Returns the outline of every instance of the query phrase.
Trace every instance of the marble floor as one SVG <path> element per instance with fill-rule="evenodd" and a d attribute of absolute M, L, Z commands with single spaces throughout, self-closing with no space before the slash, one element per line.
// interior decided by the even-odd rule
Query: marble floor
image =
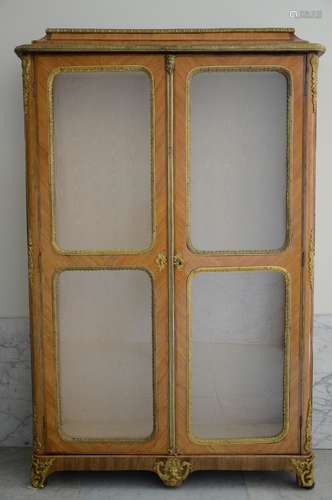
<path fill-rule="evenodd" d="M 49 478 L 47 487 L 42 490 L 36 490 L 29 485 L 29 474 L 31 450 L 27 448 L 0 448 L 0 500 L 30 500 L 34 499 L 59 500 L 121 500 L 142 499 L 165 500 L 169 499 L 212 500 L 309 500 L 332 500 L 332 450 L 320 450 L 316 452 L 316 487 L 311 490 L 304 490 L 297 487 L 293 474 L 285 472 L 246 472 L 194 472 L 179 489 L 166 488 L 155 474 L 146 472 L 69 472 L 57 473 Z"/>

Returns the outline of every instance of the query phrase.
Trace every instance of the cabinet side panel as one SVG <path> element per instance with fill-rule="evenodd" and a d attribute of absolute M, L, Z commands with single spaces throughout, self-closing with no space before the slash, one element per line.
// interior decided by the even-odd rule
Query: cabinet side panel
<path fill-rule="evenodd" d="M 35 57 L 26 54 L 22 59 L 23 95 L 25 130 L 26 158 L 26 192 L 27 214 L 27 239 L 28 261 L 29 295 L 30 334 L 31 344 L 32 378 L 33 418 L 33 448 L 36 453 L 42 453 L 44 449 L 44 430 L 43 369 L 41 333 L 42 329 L 41 304 L 41 289 L 39 260 L 40 244 L 39 191 L 39 166 L 37 145 L 38 141 L 38 133 L 36 115 L 35 80 L 38 67 Z"/>
<path fill-rule="evenodd" d="M 304 116 L 303 147 L 304 160 L 303 165 L 304 180 L 303 185 L 303 201 L 304 205 L 303 222 L 303 248 L 304 262 L 302 290 L 302 413 L 301 446 L 302 453 L 307 453 L 311 451 L 312 445 L 311 431 L 312 423 L 312 385 L 313 381 L 312 370 L 313 352 L 312 348 L 313 340 L 313 300 L 314 268 L 315 234 L 315 164 L 316 130 L 317 88 L 318 55 L 309 53 L 305 58 L 306 63 L 305 68 L 306 94 L 304 98 L 304 105 L 305 109 Z"/>

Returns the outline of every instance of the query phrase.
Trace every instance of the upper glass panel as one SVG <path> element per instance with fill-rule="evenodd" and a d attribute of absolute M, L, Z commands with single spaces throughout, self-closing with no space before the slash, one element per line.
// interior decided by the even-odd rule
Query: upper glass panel
<path fill-rule="evenodd" d="M 217 252 L 229 251 L 252 252 L 269 251 L 283 248 L 287 242 L 287 215 L 288 111 L 287 107 L 288 99 L 287 77 L 279 71 L 227 70 L 216 67 L 194 69 L 188 84 L 188 156 L 190 185 L 189 190 L 189 244 L 194 251 Z"/>
<path fill-rule="evenodd" d="M 56 75 L 53 84 L 53 134 L 51 129 L 53 156 L 53 236 L 56 246 L 65 251 L 79 251 L 96 252 L 108 250 L 116 252 L 127 252 L 143 251 L 151 246 L 153 237 L 152 196 L 152 125 L 153 101 L 150 75 L 143 69 L 135 67 L 115 67 L 105 70 L 67 68 Z"/>

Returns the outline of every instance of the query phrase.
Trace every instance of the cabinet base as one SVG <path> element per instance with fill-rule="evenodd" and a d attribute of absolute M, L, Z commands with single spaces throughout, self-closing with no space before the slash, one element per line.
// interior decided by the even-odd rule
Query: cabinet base
<path fill-rule="evenodd" d="M 303 488 L 314 488 L 314 455 L 233 455 L 211 456 L 194 455 L 190 456 L 180 455 L 175 456 L 127 455 L 39 455 L 33 454 L 32 459 L 31 482 L 33 487 L 42 488 L 46 485 L 47 477 L 53 473 L 59 471 L 105 470 L 109 471 L 132 470 L 146 470 L 156 472 L 165 485 L 174 487 L 183 483 L 190 473 L 196 470 L 263 470 L 269 471 L 286 470 L 293 471 L 296 475 L 298 485 Z"/>

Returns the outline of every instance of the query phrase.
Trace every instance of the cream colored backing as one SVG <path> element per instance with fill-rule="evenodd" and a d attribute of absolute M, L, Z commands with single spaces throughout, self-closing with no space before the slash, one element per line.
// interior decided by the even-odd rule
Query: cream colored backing
<path fill-rule="evenodd" d="M 189 155 L 189 169 L 191 177 L 191 235 L 192 245 L 199 250 L 266 250 L 277 249 L 285 245 L 286 231 L 287 142 L 287 78 L 277 71 L 205 71 L 193 74 L 190 86 L 190 114 L 191 126 L 189 132 L 191 151 Z"/>
<path fill-rule="evenodd" d="M 285 300 L 285 285 L 283 275 L 277 272 L 257 271 L 239 272 L 200 272 L 193 277 L 192 288 L 192 433 L 199 438 L 262 437 L 272 436 L 281 432 L 283 421 L 283 387 Z"/>
<path fill-rule="evenodd" d="M 149 247 L 152 241 L 151 185 L 151 83 L 148 74 L 143 71 L 124 71 L 61 73 L 56 76 L 54 82 L 54 161 L 55 183 L 55 220 L 56 244 L 64 250 L 96 250 L 143 249 Z"/>
<path fill-rule="evenodd" d="M 152 293 L 150 276 L 143 270 L 113 270 L 79 271 L 75 270 L 62 272 L 58 278 L 57 305 L 58 327 L 58 346 L 60 413 L 60 430 L 65 436 L 73 438 L 145 438 L 153 432 L 153 362 L 152 339 Z"/>

